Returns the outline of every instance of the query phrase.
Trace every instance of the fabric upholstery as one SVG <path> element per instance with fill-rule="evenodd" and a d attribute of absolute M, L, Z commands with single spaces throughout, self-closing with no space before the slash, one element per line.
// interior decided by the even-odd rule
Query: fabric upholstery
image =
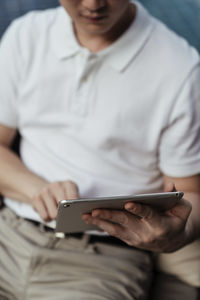
<path fill-rule="evenodd" d="M 3 33 L 12 20 L 24 14 L 29 11 L 33 10 L 37 10 L 49 8 L 58 6 L 59 4 L 57 0 L 6 0 L 1 0 L 0 3 L 0 38 Z"/>
<path fill-rule="evenodd" d="M 200 29 L 200 0 L 172 0 L 168 1 L 160 0 L 139 0 L 143 5 L 147 7 L 150 12 L 156 17 L 164 22 L 170 28 L 182 36 L 192 45 L 197 48 L 200 53 L 200 32 L 199 27 Z"/>

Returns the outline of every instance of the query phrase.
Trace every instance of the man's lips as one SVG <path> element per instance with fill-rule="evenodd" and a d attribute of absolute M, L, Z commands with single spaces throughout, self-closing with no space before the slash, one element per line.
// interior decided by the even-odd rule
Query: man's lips
<path fill-rule="evenodd" d="M 83 18 L 91 22 L 97 22 L 103 20 L 107 18 L 108 17 L 104 15 L 102 16 L 103 15 L 98 16 L 100 15 L 96 16 L 92 16 L 82 15 Z"/>

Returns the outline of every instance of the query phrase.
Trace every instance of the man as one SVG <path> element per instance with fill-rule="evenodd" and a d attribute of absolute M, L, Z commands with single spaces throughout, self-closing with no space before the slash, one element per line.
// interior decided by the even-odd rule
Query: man
<path fill-rule="evenodd" d="M 12 299 L 22 299 L 25 294 L 28 299 L 146 299 L 151 281 L 152 264 L 150 251 L 161 252 L 174 251 L 198 238 L 200 229 L 199 218 L 200 197 L 199 184 L 200 159 L 199 126 L 199 83 L 200 75 L 198 54 L 183 41 L 165 28 L 161 23 L 150 17 L 141 5 L 124 0 L 60 0 L 62 8 L 40 13 L 32 13 L 17 21 L 12 25 L 3 39 L 0 51 L 0 99 L 1 103 L 0 120 L 0 160 L 1 164 L 0 179 L 0 191 L 5 197 L 6 207 L 1 210 L 1 262 L 0 295 Z M 146 192 L 173 191 L 175 187 L 185 193 L 185 199 L 162 216 L 149 207 L 128 203 L 125 208 L 128 212 L 93 211 L 92 216 L 84 215 L 83 219 L 88 223 L 94 223 L 112 236 L 85 234 L 72 235 L 62 240 L 55 238 L 48 222 L 55 219 L 59 200 L 66 198 L 128 194 Z M 17 129 L 21 132 L 21 161 L 9 148 Z"/>

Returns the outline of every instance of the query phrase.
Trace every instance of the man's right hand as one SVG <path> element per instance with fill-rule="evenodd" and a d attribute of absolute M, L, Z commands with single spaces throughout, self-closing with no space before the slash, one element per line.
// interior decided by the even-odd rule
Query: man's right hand
<path fill-rule="evenodd" d="M 79 197 L 78 188 L 76 184 L 74 182 L 70 181 L 57 181 L 59 182 L 48 183 L 45 185 L 43 189 L 32 198 L 32 205 L 33 207 L 43 220 L 46 222 L 56 219 L 57 214 L 58 204 L 61 200 L 66 199 L 78 199 Z"/>

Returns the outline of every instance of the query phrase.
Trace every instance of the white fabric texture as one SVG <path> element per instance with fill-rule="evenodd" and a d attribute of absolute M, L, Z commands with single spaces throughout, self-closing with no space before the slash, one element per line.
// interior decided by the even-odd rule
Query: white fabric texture
<path fill-rule="evenodd" d="M 65 180 L 70 179 L 78 184 L 81 197 L 121 195 L 162 191 L 162 173 L 176 177 L 184 177 L 200 173 L 200 91 L 199 87 L 200 77 L 199 57 L 196 51 L 188 45 L 186 41 L 178 36 L 148 14 L 137 1 L 137 17 L 124 35 L 108 48 L 95 54 L 80 46 L 75 38 L 70 18 L 62 7 L 42 12 L 33 12 L 13 22 L 2 39 L 0 50 L 0 123 L 19 129 L 21 136 L 21 157 L 26 166 L 34 172 L 50 181 Z M 20 216 L 42 221 L 30 205 L 6 199 L 6 204 Z"/>

